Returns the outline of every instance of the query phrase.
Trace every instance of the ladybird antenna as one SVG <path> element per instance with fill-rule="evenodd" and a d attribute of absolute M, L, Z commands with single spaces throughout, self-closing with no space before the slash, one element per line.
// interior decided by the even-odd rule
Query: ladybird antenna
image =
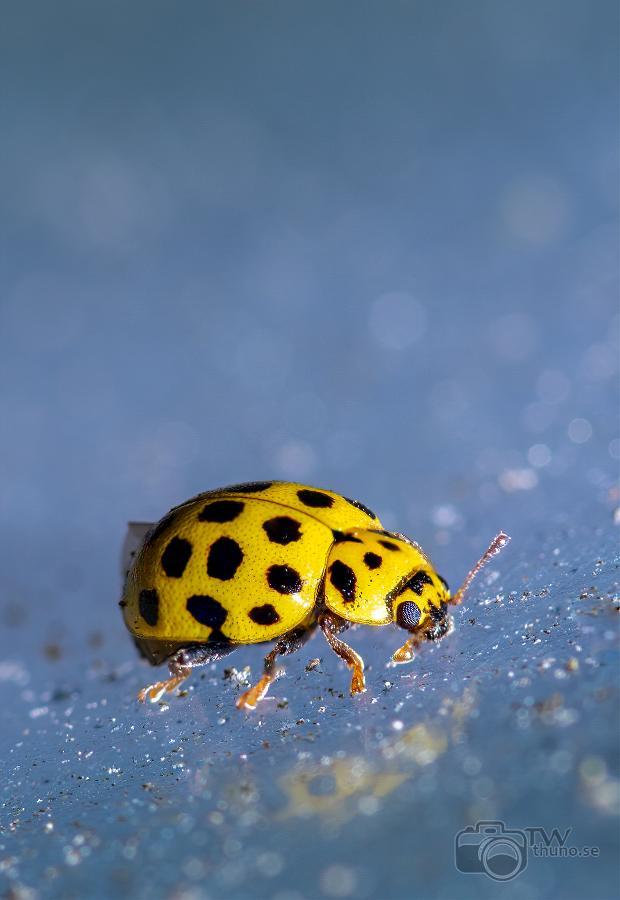
<path fill-rule="evenodd" d="M 496 535 L 483 555 L 475 565 L 469 572 L 458 590 L 448 602 L 452 604 L 457 605 L 461 603 L 464 595 L 476 576 L 484 566 L 508 544 L 511 539 L 507 534 L 501 532 Z"/>

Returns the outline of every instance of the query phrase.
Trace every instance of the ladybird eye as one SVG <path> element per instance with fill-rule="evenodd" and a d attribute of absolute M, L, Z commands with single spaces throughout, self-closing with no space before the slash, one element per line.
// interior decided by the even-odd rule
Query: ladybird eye
<path fill-rule="evenodd" d="M 396 613 L 396 621 L 399 626 L 407 630 L 411 630 L 417 626 L 421 617 L 421 613 L 419 608 L 415 602 L 411 601 L 404 601 L 398 605 Z"/>

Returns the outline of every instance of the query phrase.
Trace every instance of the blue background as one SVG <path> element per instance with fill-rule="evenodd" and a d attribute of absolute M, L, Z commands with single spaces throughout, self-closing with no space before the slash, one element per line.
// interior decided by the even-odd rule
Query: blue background
<path fill-rule="evenodd" d="M 80 673 L 94 654 L 114 681 L 108 707 L 155 728 L 164 746 L 172 721 L 133 706 L 131 694 L 151 673 L 139 667 L 117 612 L 119 550 L 127 519 L 155 520 L 187 496 L 225 483 L 276 477 L 331 487 L 376 509 L 386 525 L 419 539 L 454 585 L 498 529 L 511 532 L 511 577 L 501 579 L 506 592 L 522 592 L 527 578 L 558 586 L 554 562 L 584 566 L 557 598 L 563 610 L 600 575 L 600 595 L 618 596 L 612 560 L 617 542 L 618 471 L 618 10 L 607 0 L 345 2 L 61 3 L 4 4 L 0 34 L 0 365 L 2 373 L 2 624 L 7 754 L 14 754 L 31 709 L 47 708 L 50 691 L 80 692 Z M 124 881 L 91 889 L 96 893 L 175 897 L 188 883 L 197 896 L 264 896 L 280 900 L 356 894 L 400 900 L 411 895 L 399 863 L 333 884 L 316 874 L 331 864 L 329 850 L 293 889 L 286 866 L 264 887 L 181 872 L 178 846 L 159 822 L 146 842 L 158 850 L 166 887 L 132 869 Z M 485 888 L 456 872 L 438 837 L 470 823 L 454 798 L 442 800 L 454 814 L 426 838 L 445 875 L 419 891 L 445 897 Z M 82 890 L 70 881 L 117 864 L 94 850 L 80 869 L 35 842 L 41 870 L 60 865 L 58 876 L 38 886 L 44 896 Z M 612 696 L 607 712 L 585 706 L 572 726 L 602 735 L 594 757 L 607 770 L 616 754 Z M 583 863 L 581 882 L 567 870 L 533 883 L 540 897 L 570 883 L 589 889 L 593 876 Z M 44 789 L 34 782 L 31 796 L 14 772 L 4 787 L 19 808 L 29 809 Z M 179 718 L 187 729 L 222 687 L 195 693 Z M 111 835 L 113 795 L 102 792 L 91 828 Z M 609 833 L 609 810 L 590 803 L 592 843 Z M 377 668 L 392 646 L 384 632 L 364 638 Z M 609 651 L 611 621 L 594 619 L 586 638 Z M 573 759 L 564 775 L 577 784 L 583 762 L 567 729 L 561 731 Z M 241 716 L 231 733 L 233 759 L 239 759 L 250 727 Z M 342 743 L 337 716 L 325 728 L 323 756 Z M 280 846 L 308 846 L 308 822 L 296 833 L 283 829 Z M 381 806 L 382 842 L 402 812 Z M 510 733 L 497 707 L 483 731 Z M 607 892 L 614 879 L 609 859 L 596 870 Z M 609 661 L 597 689 L 610 690 L 615 670 Z M 347 681 L 330 657 L 323 677 Z M 186 807 L 183 787 L 168 799 L 173 810 Z M 61 720 L 40 742 L 43 748 L 64 732 Z M 37 886 L 18 865 L 11 883 Z M 507 607 L 499 630 L 521 627 Z M 514 824 L 534 824 L 534 801 Z M 89 703 L 101 695 L 100 673 L 89 686 Z M 560 824 L 587 813 L 569 804 Z M 497 816 L 517 813 L 500 802 Z"/>

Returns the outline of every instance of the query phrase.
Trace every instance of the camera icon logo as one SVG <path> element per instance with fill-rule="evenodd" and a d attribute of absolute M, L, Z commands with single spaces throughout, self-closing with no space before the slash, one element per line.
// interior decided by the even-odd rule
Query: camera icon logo
<path fill-rule="evenodd" d="M 526 868 L 528 860 L 527 852 L 528 842 L 525 832 L 517 829 L 507 830 L 504 823 L 499 821 L 481 821 L 460 831 L 455 838 L 455 863 L 458 870 L 464 873 L 484 874 L 497 881 L 508 881 L 514 879 Z"/>

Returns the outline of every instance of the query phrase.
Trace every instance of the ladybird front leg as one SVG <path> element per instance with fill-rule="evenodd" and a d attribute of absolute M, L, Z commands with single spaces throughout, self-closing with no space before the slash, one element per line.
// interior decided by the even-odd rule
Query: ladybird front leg
<path fill-rule="evenodd" d="M 398 649 L 393 654 L 388 664 L 390 666 L 394 666 L 411 662 L 415 656 L 415 651 L 419 645 L 424 639 L 424 635 L 413 635 Z"/>
<path fill-rule="evenodd" d="M 189 677 L 193 668 L 219 660 L 235 649 L 235 644 L 212 643 L 214 644 L 197 645 L 179 649 L 168 661 L 170 678 L 146 687 L 139 691 L 137 698 L 140 702 L 144 702 L 148 699 L 152 703 L 158 702 L 165 693 L 173 691 Z"/>
<path fill-rule="evenodd" d="M 276 680 L 282 672 L 276 668 L 276 658 L 280 655 L 287 655 L 295 652 L 303 646 L 315 631 L 316 621 L 295 629 L 280 639 L 274 648 L 264 659 L 264 674 L 257 683 L 239 697 L 236 704 L 238 708 L 255 709 L 258 702 L 264 698 L 272 682 Z"/>
<path fill-rule="evenodd" d="M 350 623 L 331 612 L 322 615 L 319 620 L 320 627 L 328 643 L 337 655 L 342 658 L 353 671 L 351 685 L 351 694 L 364 693 L 366 689 L 364 674 L 364 662 L 360 655 L 348 645 L 336 636 L 339 632 L 346 629 Z"/>

